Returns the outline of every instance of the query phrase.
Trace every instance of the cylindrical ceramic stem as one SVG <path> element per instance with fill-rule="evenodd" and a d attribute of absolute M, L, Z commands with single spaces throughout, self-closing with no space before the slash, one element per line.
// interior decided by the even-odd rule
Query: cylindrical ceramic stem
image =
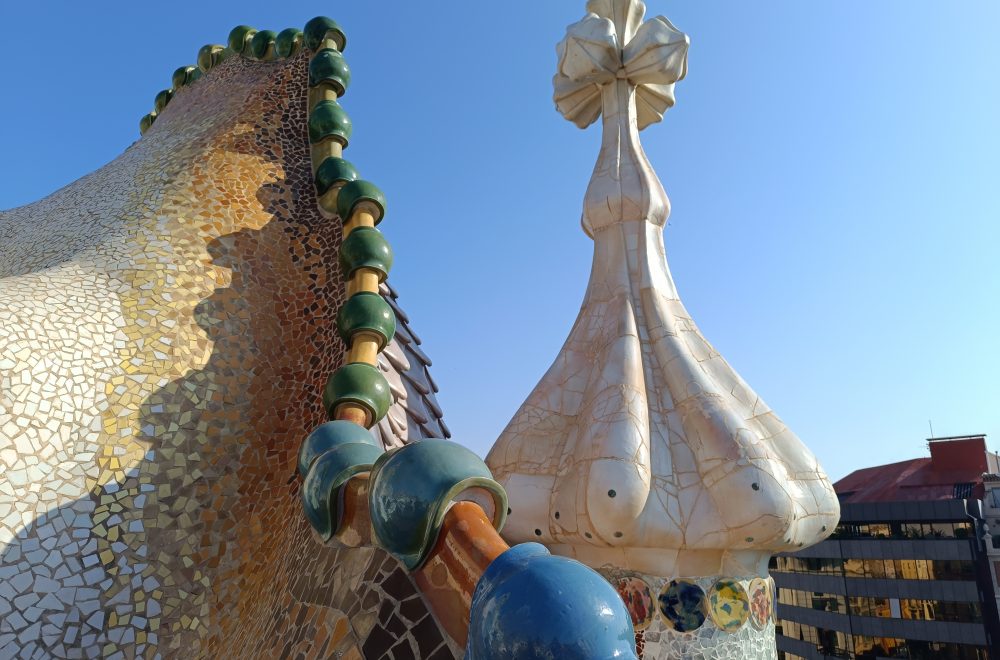
<path fill-rule="evenodd" d="M 449 509 L 436 544 L 428 560 L 414 575 L 417 585 L 439 621 L 451 637 L 462 647 L 466 646 L 470 618 L 472 597 L 479 581 L 488 566 L 509 547 L 501 538 L 481 507 L 475 502 L 457 502 Z"/>

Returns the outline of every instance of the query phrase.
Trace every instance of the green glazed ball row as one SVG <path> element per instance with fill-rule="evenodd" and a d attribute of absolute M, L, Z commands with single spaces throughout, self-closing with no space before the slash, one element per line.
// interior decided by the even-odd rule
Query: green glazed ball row
<path fill-rule="evenodd" d="M 172 76 L 170 89 L 159 92 L 154 100 L 154 110 L 140 119 L 140 134 L 144 134 L 153 124 L 178 89 L 199 79 L 203 74 L 235 54 L 239 54 L 250 59 L 267 62 L 292 57 L 298 54 L 306 43 L 311 43 L 307 37 L 307 33 L 322 41 L 329 38 L 340 45 L 340 52 L 347 43 L 342 32 L 331 19 L 321 18 L 312 19 L 306 26 L 305 31 L 289 28 L 277 33 L 267 30 L 260 31 L 245 25 L 238 26 L 230 32 L 226 46 L 210 44 L 200 48 L 197 58 L 197 66 L 186 66 L 177 69 Z M 345 91 L 351 77 L 345 63 L 342 69 L 335 69 L 333 73 L 325 74 L 332 76 L 339 71 Z"/>
<path fill-rule="evenodd" d="M 425 440 L 388 453 L 377 446 L 369 429 L 343 418 L 325 423 L 308 436 L 300 449 L 298 469 L 303 478 L 302 497 L 307 518 L 323 540 L 329 540 L 342 528 L 343 491 L 352 478 L 370 471 L 369 513 L 375 542 L 414 571 L 425 562 L 439 536 L 449 504 L 469 490 L 489 493 L 493 500 L 493 527 L 501 529 L 506 518 L 507 496 L 481 459 L 459 444 L 441 440 Z M 325 150 L 314 150 L 315 184 L 322 210 L 340 217 L 346 230 L 338 258 L 343 277 L 356 291 L 340 309 L 336 319 L 338 334 L 351 349 L 359 347 L 358 341 L 376 341 L 377 352 L 383 351 L 396 333 L 396 317 L 392 308 L 361 271 L 376 272 L 379 285 L 387 279 L 394 255 L 382 232 L 369 224 L 379 225 L 386 214 L 386 197 L 376 185 L 361 179 L 352 163 Z M 351 136 L 351 121 L 329 92 L 341 99 L 350 85 L 350 70 L 342 55 L 347 38 L 331 19 L 320 18 L 309 21 L 304 30 L 304 45 L 314 53 L 309 66 L 309 88 L 322 94 L 312 94 L 308 126 L 311 145 L 332 139 L 346 149 Z M 388 383 L 377 365 L 353 361 L 340 367 L 329 379 L 323 393 L 323 406 L 332 420 L 341 406 L 364 411 L 371 427 L 386 415 L 393 399 Z M 361 212 L 371 214 L 372 222 L 361 223 Z"/>
<path fill-rule="evenodd" d="M 365 410 L 372 426 L 383 418 L 391 405 L 392 400 L 387 381 L 376 366 L 357 362 L 344 365 L 331 376 L 324 391 L 324 405 L 331 418 L 335 417 L 337 408 L 344 404 L 353 404 Z M 350 347 L 357 335 L 364 333 L 378 337 L 378 351 L 384 350 L 395 334 L 396 326 L 395 314 L 379 292 L 359 291 L 349 298 L 339 312 L 337 319 L 338 332 Z M 362 268 L 377 271 L 379 283 L 385 281 L 392 266 L 393 257 L 391 248 L 380 231 L 372 227 L 361 226 L 354 229 L 342 243 L 340 254 L 340 266 L 345 280 L 352 280 Z"/>
<path fill-rule="evenodd" d="M 369 429 L 352 421 L 334 420 L 321 425 L 304 442 L 299 455 L 299 471 L 304 479 L 302 493 L 304 507 L 311 524 L 325 541 L 340 529 L 342 515 L 340 491 L 353 476 L 369 471 L 382 453 Z M 377 366 L 361 362 L 342 365 L 328 380 L 323 392 L 323 406 L 332 420 L 339 407 L 346 404 L 364 410 L 372 426 L 384 417 L 392 403 L 392 395 L 387 381 Z M 309 85 L 311 89 L 327 88 L 339 99 L 345 94 L 350 84 L 350 70 L 342 54 L 347 41 L 343 31 L 332 19 L 318 18 L 307 23 L 304 32 L 304 46 L 315 52 L 309 64 Z M 322 207 L 329 211 L 336 209 L 345 224 L 358 204 L 369 202 L 381 221 L 385 208 L 384 194 L 372 184 L 361 180 L 355 167 L 344 158 L 329 156 L 317 164 L 315 178 L 317 194 L 321 199 L 330 192 L 337 202 Z M 338 312 L 337 332 L 349 348 L 361 334 L 377 338 L 378 351 L 384 350 L 397 331 L 394 311 L 378 292 L 360 291 L 349 298 Z M 362 267 L 378 271 L 380 282 L 385 280 L 392 265 L 392 250 L 379 231 L 366 227 L 356 227 L 345 237 L 339 256 L 344 279 L 349 282 Z M 310 145 L 332 138 L 345 149 L 351 137 L 351 120 L 338 102 L 319 97 L 310 107 L 308 126 Z"/>
<path fill-rule="evenodd" d="M 352 404 L 364 410 L 373 426 L 384 417 L 393 401 L 388 385 L 378 366 L 357 362 L 345 365 L 331 376 L 324 390 L 324 406 L 332 419 L 341 405 Z M 337 215 L 346 223 L 358 205 L 365 203 L 374 213 L 376 225 L 384 218 L 386 203 L 384 195 L 374 184 L 360 179 L 356 168 L 344 158 L 329 156 L 316 166 L 315 181 L 318 195 L 322 197 L 332 191 L 336 196 Z M 315 51 L 309 66 L 309 88 L 327 87 L 339 98 L 345 94 L 350 84 L 350 69 L 342 54 L 347 39 L 339 26 L 331 19 L 317 18 L 307 24 L 304 32 L 305 46 Z M 395 314 L 379 293 L 374 291 L 359 291 L 345 303 L 337 317 L 338 333 L 349 347 L 361 333 L 378 338 L 378 351 L 384 350 L 395 334 L 396 326 Z M 382 233 L 370 227 L 356 227 L 346 236 L 340 251 L 340 265 L 344 279 L 350 281 L 363 267 L 376 271 L 380 283 L 385 281 L 392 266 L 392 251 Z M 344 148 L 348 146 L 352 129 L 350 117 L 336 101 L 325 99 L 314 103 L 310 109 L 308 130 L 311 145 L 332 138 Z"/>

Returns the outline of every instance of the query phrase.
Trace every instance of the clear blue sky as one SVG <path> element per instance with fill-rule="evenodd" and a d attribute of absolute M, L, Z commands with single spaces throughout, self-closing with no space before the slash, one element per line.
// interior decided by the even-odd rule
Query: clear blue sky
<path fill-rule="evenodd" d="M 988 432 L 1000 447 L 1000 53 L 1000 4 L 994 1 L 930 2 L 926 0 L 718 2 L 647 1 L 650 16 L 663 13 L 692 37 L 689 73 L 665 122 L 644 132 L 644 146 L 672 198 L 674 212 L 666 232 L 669 261 L 685 302 L 707 337 L 815 452 L 835 479 L 856 468 L 924 455 L 929 418 L 937 435 Z M 0 7 L 6 50 L 1 109 L 0 209 L 34 201 L 110 161 L 138 137 L 137 124 L 176 67 L 192 63 L 201 44 L 222 42 L 236 23 L 278 30 L 326 13 L 346 26 L 354 82 L 344 102 L 356 125 L 348 157 L 387 191 L 392 208 L 384 226 L 399 260 L 392 279 L 434 365 L 447 420 L 457 439 L 484 454 L 558 351 L 577 313 L 589 272 L 592 244 L 578 227 L 582 196 L 599 147 L 596 129 L 581 132 L 554 112 L 550 88 L 556 42 L 583 13 L 584 0 L 329 2 L 3 2 Z"/>

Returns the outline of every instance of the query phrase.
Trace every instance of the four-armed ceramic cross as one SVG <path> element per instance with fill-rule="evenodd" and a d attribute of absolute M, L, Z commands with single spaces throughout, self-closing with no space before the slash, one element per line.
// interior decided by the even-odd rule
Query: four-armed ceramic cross
<path fill-rule="evenodd" d="M 773 598 L 766 568 L 771 554 L 815 544 L 832 532 L 840 516 L 836 493 L 815 458 L 703 337 L 681 303 L 666 262 L 662 233 L 670 203 L 640 144 L 639 131 L 656 122 L 674 103 L 674 84 L 687 74 L 688 38 L 662 16 L 643 23 L 645 5 L 638 0 L 590 0 L 586 17 L 570 27 L 559 49 L 554 99 L 561 114 L 583 129 L 603 116 L 603 145 L 585 198 L 582 225 L 595 244 L 592 274 L 579 317 L 557 359 L 502 433 L 486 461 L 509 494 L 511 510 L 505 535 L 512 542 L 538 541 L 601 570 L 623 593 L 640 631 L 646 630 L 644 657 L 774 658 Z"/>

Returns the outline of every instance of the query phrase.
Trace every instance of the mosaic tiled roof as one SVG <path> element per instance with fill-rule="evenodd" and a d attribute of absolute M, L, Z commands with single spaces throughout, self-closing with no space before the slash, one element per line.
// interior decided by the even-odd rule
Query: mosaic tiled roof
<path fill-rule="evenodd" d="M 443 660 L 465 656 L 477 660 L 507 659 L 527 642 L 548 654 L 552 629 L 562 658 L 585 657 L 588 648 L 613 657 L 633 657 L 634 635 L 628 612 L 612 586 L 590 569 L 535 546 L 510 549 L 497 534 L 506 517 L 506 496 L 479 456 L 447 438 L 427 355 L 387 279 L 393 251 L 376 227 L 386 214 L 386 196 L 342 157 L 351 135 L 351 120 L 339 102 L 350 81 L 344 34 L 335 21 L 321 17 L 279 33 L 239 26 L 229 35 L 229 46 L 207 45 L 198 54 L 198 66 L 180 67 L 140 124 L 141 138 L 115 161 L 35 204 L 0 213 L 0 630 L 0 657 L 192 657 L 421 658 Z M 527 596 L 534 611 L 527 623 L 519 604 Z"/>
<path fill-rule="evenodd" d="M 984 492 L 984 473 L 996 466 L 996 457 L 987 451 L 985 436 L 967 436 L 969 437 L 932 439 L 930 443 L 931 456 L 857 470 L 836 482 L 834 487 L 843 503 L 922 501 L 949 499 L 983 498 Z"/>
<path fill-rule="evenodd" d="M 383 549 L 331 547 L 316 540 L 302 511 L 295 465 L 301 440 L 328 416 L 318 392 L 346 357 L 335 321 L 346 296 L 338 265 L 340 223 L 320 213 L 308 136 L 309 60 L 301 30 L 257 39 L 259 50 L 239 55 L 221 45 L 202 48 L 198 66 L 177 69 L 171 89 L 157 95 L 155 115 L 142 120 L 143 137 L 113 162 L 36 203 L 0 213 L 0 577 L 0 657 L 268 657 L 340 654 L 343 658 L 410 656 L 452 658 L 460 652 L 439 628 L 407 570 Z M 399 327 L 380 364 L 394 395 L 389 415 L 373 432 L 387 447 L 446 432 L 425 355 L 394 290 L 383 288 Z"/>
<path fill-rule="evenodd" d="M 409 318 L 399 306 L 397 293 L 389 284 L 382 284 L 382 293 L 394 311 L 397 321 L 397 328 L 395 337 L 379 358 L 379 366 L 386 375 L 394 398 L 394 403 L 385 418 L 373 428 L 373 434 L 387 448 L 424 438 L 450 438 L 451 434 L 443 419 L 443 413 L 435 397 L 438 388 L 429 371 L 431 361 L 420 347 L 421 341 L 409 323 Z"/>

